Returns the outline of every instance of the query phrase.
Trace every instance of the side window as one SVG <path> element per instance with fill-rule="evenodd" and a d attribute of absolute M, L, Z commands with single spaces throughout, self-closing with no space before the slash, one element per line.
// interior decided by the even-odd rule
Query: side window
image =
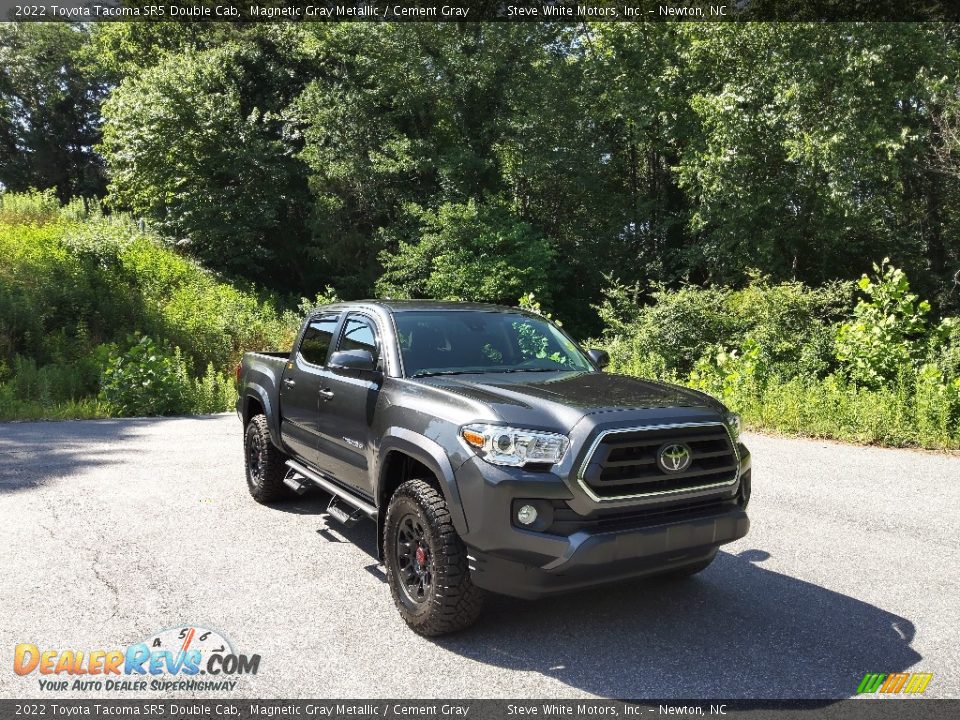
<path fill-rule="evenodd" d="M 338 320 L 337 314 L 319 316 L 311 320 L 305 332 L 299 348 L 299 353 L 303 360 L 311 364 L 321 366 L 325 365 L 329 348 L 331 344 Z"/>
<path fill-rule="evenodd" d="M 380 358 L 376 330 L 371 320 L 365 317 L 357 315 L 352 315 L 347 318 L 337 351 L 360 350 L 367 350 L 373 355 L 375 366 L 379 366 Z"/>

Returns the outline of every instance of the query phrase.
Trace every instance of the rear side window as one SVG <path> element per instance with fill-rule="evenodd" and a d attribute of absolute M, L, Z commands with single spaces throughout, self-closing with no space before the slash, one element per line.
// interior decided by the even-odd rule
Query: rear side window
<path fill-rule="evenodd" d="M 299 354 L 303 360 L 311 364 L 321 366 L 325 365 L 327 356 L 338 320 L 338 315 L 332 314 L 317 317 L 311 320 L 305 332 L 299 348 Z"/>
<path fill-rule="evenodd" d="M 339 351 L 358 350 L 368 350 L 373 357 L 375 366 L 379 366 L 379 354 L 376 331 L 371 320 L 363 316 L 353 315 L 347 318 L 338 348 Z"/>

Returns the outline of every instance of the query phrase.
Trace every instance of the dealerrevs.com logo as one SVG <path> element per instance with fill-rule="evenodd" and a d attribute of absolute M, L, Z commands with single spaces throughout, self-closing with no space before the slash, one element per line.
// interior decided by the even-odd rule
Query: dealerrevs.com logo
<path fill-rule="evenodd" d="M 257 674 L 260 662 L 260 654 L 237 654 L 228 639 L 219 632 L 195 626 L 185 626 L 161 631 L 142 641 L 121 649 L 64 650 L 39 648 L 35 643 L 16 644 L 14 655 L 14 672 L 21 676 L 37 675 L 40 691 L 62 691 L 73 690 L 126 692 L 151 690 L 170 691 L 231 691 L 238 683 L 236 676 Z"/>

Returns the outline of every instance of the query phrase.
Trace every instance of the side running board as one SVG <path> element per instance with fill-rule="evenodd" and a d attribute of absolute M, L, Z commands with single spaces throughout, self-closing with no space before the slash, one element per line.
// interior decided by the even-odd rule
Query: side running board
<path fill-rule="evenodd" d="M 347 517 L 356 517 L 361 514 L 373 519 L 377 518 L 377 509 L 366 501 L 358 497 L 295 460 L 289 460 L 285 463 L 291 470 L 283 482 L 301 494 L 305 489 L 306 482 L 313 483 L 334 496 L 330 506 L 336 506 L 335 500 L 340 500 L 356 510 Z M 339 520 L 339 514 L 348 515 L 337 507 L 338 513 L 330 513 Z"/>

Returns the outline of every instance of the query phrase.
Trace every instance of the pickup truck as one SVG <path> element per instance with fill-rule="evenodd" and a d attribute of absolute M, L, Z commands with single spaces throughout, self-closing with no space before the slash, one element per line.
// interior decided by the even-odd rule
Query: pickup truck
<path fill-rule="evenodd" d="M 256 501 L 270 503 L 317 486 L 330 495 L 328 517 L 349 525 L 368 518 L 376 522 L 377 545 L 395 604 L 406 624 L 429 637 L 466 628 L 478 618 L 487 591 L 530 599 L 644 575 L 690 576 L 708 567 L 722 544 L 744 537 L 750 525 L 746 512 L 751 490 L 751 460 L 739 439 L 740 419 L 715 399 L 693 390 L 602 371 L 610 360 L 604 351 L 581 349 L 561 328 L 539 315 L 508 307 L 435 301 L 355 301 L 319 307 L 307 316 L 290 353 L 246 353 L 237 369 L 238 413 L 243 423 L 247 488 Z"/>

